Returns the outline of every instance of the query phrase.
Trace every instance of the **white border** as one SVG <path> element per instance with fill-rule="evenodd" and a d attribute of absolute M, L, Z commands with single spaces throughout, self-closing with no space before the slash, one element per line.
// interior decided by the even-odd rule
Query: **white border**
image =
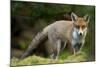
<path fill-rule="evenodd" d="M 42 2 L 53 3 L 57 3 L 70 4 L 75 4 L 88 5 L 95 5 L 95 0 L 12 0 L 15 1 L 29 1 L 33 2 L 31 1 L 36 2 Z"/>
<path fill-rule="evenodd" d="M 8 0 L 0 0 L 0 67 L 5 67 L 9 66 L 10 62 L 10 1 Z"/>
<path fill-rule="evenodd" d="M 8 0 L 0 0 L 0 67 L 11 67 L 9 66 L 10 64 L 10 1 Z M 52 66 L 53 67 L 57 66 L 59 67 L 63 66 L 70 67 L 85 67 L 89 66 L 94 67 L 99 67 L 100 57 L 100 41 L 99 43 L 100 37 L 99 39 L 100 35 L 100 29 L 99 31 L 100 27 L 100 21 L 99 23 L 100 19 L 99 21 L 100 17 L 99 19 L 100 14 L 99 16 L 100 12 L 100 7 L 99 7 L 100 5 L 99 0 L 36 0 L 32 0 L 30 1 L 40 2 L 44 2 L 59 3 L 74 4 L 90 5 L 94 5 L 96 4 L 97 7 L 96 10 L 97 8 L 96 13 L 96 60 L 98 61 L 94 62 L 91 62 L 77 63 L 60 64 L 47 65 L 43 65 L 35 66 L 33 67 L 48 67 Z M 95 1 L 97 2 L 95 3 L 94 1 Z M 19 0 L 21 1 L 23 1 L 21 0 Z M 27 67 L 29 67 L 28 65 Z M 24 1 L 26 0 L 23 0 Z M 28 1 L 30 0 L 27 0 Z"/>

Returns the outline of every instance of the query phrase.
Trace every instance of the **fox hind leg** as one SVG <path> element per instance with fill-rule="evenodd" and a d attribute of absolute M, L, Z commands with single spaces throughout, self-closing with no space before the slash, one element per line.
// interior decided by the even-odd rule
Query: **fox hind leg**
<path fill-rule="evenodd" d="M 54 59 L 58 59 L 59 54 L 60 52 L 61 44 L 61 40 L 59 40 L 61 39 L 57 40 L 55 46 L 56 44 L 56 47 L 54 53 Z"/>
<path fill-rule="evenodd" d="M 62 44 L 61 42 L 61 51 L 63 51 L 66 46 L 67 42 L 63 42 Z"/>
<path fill-rule="evenodd" d="M 61 41 L 57 36 L 56 34 L 51 35 L 53 34 L 49 34 L 48 38 L 49 38 L 51 44 L 52 54 L 51 52 L 50 57 L 53 59 L 57 59 L 60 51 L 61 45 Z"/>
<path fill-rule="evenodd" d="M 60 52 L 61 44 L 61 40 L 59 40 L 55 41 L 52 45 L 52 50 L 53 50 L 51 54 L 50 53 L 50 58 L 53 59 L 58 59 L 59 54 Z"/>

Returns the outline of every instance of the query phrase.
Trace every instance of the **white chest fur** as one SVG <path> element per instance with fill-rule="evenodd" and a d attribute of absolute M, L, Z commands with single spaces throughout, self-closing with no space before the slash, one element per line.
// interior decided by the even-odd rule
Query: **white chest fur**
<path fill-rule="evenodd" d="M 72 46 L 74 46 L 78 43 L 82 43 L 83 44 L 85 40 L 86 32 L 85 32 L 83 36 L 78 35 L 77 31 L 73 31 L 72 36 Z"/>

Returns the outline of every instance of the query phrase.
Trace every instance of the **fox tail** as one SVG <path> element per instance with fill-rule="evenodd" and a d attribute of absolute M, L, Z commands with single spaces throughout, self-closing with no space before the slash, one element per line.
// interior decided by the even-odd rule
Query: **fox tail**
<path fill-rule="evenodd" d="M 24 54 L 19 58 L 22 59 L 30 55 L 34 49 L 38 47 L 38 45 L 45 41 L 47 38 L 47 33 L 45 32 L 42 32 L 38 33 L 32 41 L 27 49 L 24 53 Z"/>

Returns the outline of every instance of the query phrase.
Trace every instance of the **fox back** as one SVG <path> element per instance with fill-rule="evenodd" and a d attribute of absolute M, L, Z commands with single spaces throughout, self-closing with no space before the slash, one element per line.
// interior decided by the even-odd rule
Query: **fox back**
<path fill-rule="evenodd" d="M 71 40 L 73 36 L 75 39 L 75 36 L 82 37 L 86 35 L 86 33 L 88 25 L 89 19 L 88 15 L 86 15 L 83 17 L 79 17 L 73 13 L 71 15 L 72 21 L 67 21 L 63 20 L 57 21 L 52 24 L 51 24 L 46 27 L 45 27 L 43 31 L 46 32 L 48 32 L 48 34 L 51 33 L 55 34 L 56 32 L 57 34 L 57 36 L 63 39 L 65 38 L 66 41 L 66 39 L 70 40 Z M 70 38 L 71 39 L 69 39 L 69 38 Z"/>

